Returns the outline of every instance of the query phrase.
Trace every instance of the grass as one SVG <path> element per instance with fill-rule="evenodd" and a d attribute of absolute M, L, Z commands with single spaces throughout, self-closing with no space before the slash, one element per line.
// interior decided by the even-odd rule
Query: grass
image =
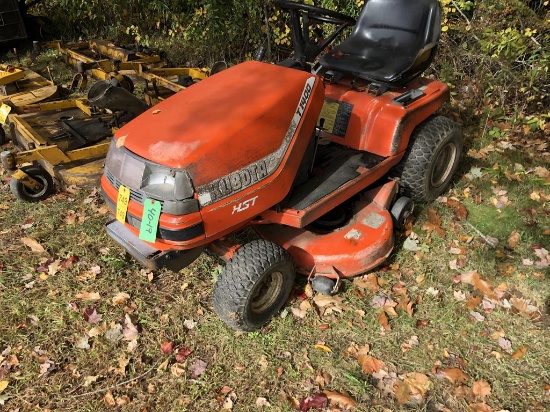
<path fill-rule="evenodd" d="M 148 273 L 108 238 L 103 228 L 108 217 L 99 210 L 102 200 L 94 189 L 82 189 L 74 193 L 59 193 L 39 204 L 19 203 L 8 190 L 9 175 L 3 171 L 0 195 L 0 381 L 8 384 L 0 393 L 0 409 L 8 411 L 97 411 L 101 410 L 150 411 L 217 411 L 222 409 L 296 411 L 296 402 L 324 389 L 350 395 L 360 411 L 412 410 L 425 411 L 475 411 L 482 399 L 470 391 L 476 381 L 486 380 L 492 389 L 485 402 L 494 410 L 531 411 L 550 409 L 549 300 L 548 269 L 523 264 L 525 259 L 537 262 L 536 247 L 549 249 L 550 207 L 548 180 L 532 172 L 537 167 L 547 167 L 547 153 L 532 153 L 521 145 L 477 156 L 492 140 L 476 138 L 477 128 L 466 131 L 473 144 L 448 198 L 456 198 L 468 211 L 467 223 L 442 201 L 418 207 L 412 231 L 418 234 L 421 252 L 412 252 L 403 247 L 406 234 L 400 235 L 386 266 L 374 272 L 382 289 L 375 294 L 346 280 L 338 303 L 321 315 L 309 310 L 302 320 L 291 312 L 303 302 L 298 298 L 307 282 L 301 277 L 283 311 L 264 329 L 249 334 L 230 331 L 214 314 L 210 298 L 220 262 L 206 254 L 179 274 L 166 271 Z M 384 362 L 384 370 L 401 376 L 414 372 L 425 374 L 431 383 L 423 401 L 418 404 L 401 405 L 395 396 L 382 393 L 370 373 L 364 372 L 357 359 L 347 354 L 351 343 L 370 346 L 370 355 Z M 455 277 L 469 271 L 477 271 L 493 288 L 504 283 L 507 287 L 493 309 L 484 311 L 480 304 L 471 310 L 456 296 L 483 297 L 483 293 Z M 404 289 L 415 306 L 412 316 L 401 310 L 389 320 L 390 330 L 384 329 L 377 318 L 382 309 L 372 307 L 373 297 L 384 295 L 397 301 Z M 124 326 L 127 314 L 138 329 L 137 346 L 130 352 L 129 341 L 108 339 L 105 331 Z M 541 312 L 533 321 L 507 306 L 513 297 L 526 299 Z M 174 341 L 174 349 L 187 348 L 192 351 L 187 359 L 176 363 L 175 353 L 162 353 L 161 344 Z M 427 227 L 432 208 L 442 220 L 443 237 Z M 458 367 L 469 376 L 462 384 L 445 377 L 445 370 Z M 207 363 L 204 373 L 193 379 L 190 369 L 199 359 Z M 34 253 L 21 239 L 34 238 L 46 251 Z M 88 323 L 84 314 L 89 308 L 102 315 L 99 323 Z M 498 331 L 512 344 L 509 352 L 503 349 L 494 335 Z M 83 292 L 96 292 L 100 299 L 85 301 L 77 296 Z M 500 240 L 496 249 L 485 243 L 479 233 Z M 122 291 L 131 297 L 117 306 L 111 300 Z M 67 267 L 47 273 L 57 259 Z M 508 240 L 514 231 L 520 235 L 516 245 L 510 246 Z M 272 407 L 255 406 L 259 397 L 266 399 Z M 469 313 L 473 310 L 485 316 L 483 321 L 477 321 Z M 75 224 L 66 219 L 71 210 L 78 217 Z M 462 268 L 452 269 L 450 262 L 461 259 Z M 511 356 L 521 347 L 528 348 L 523 356 Z M 496 206 L 499 196 L 507 196 L 509 202 Z M 77 347 L 86 335 L 90 347 Z M 478 168 L 481 174 L 471 175 L 472 168 Z M 90 333 L 94 328 L 103 328 L 99 334 Z M 496 196 L 495 188 L 507 192 Z"/>

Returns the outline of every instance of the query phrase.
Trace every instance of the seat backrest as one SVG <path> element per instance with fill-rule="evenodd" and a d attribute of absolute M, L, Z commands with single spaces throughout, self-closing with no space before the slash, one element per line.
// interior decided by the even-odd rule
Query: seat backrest
<path fill-rule="evenodd" d="M 419 52 L 424 49 L 435 46 L 440 38 L 440 29 L 441 11 L 437 0 L 368 0 L 365 5 L 359 17 L 353 33 L 351 37 L 363 38 L 371 42 L 378 43 L 381 47 L 398 48 L 414 48 Z"/>

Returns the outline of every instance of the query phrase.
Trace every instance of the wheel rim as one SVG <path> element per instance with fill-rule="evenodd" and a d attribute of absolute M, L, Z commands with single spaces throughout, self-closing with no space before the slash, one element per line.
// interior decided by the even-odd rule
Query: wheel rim
<path fill-rule="evenodd" d="M 439 152 L 435 161 L 433 169 L 431 176 L 431 183 L 432 187 L 436 188 L 440 187 L 446 183 L 451 174 L 456 160 L 457 154 L 457 148 L 454 143 L 450 142 L 443 147 Z"/>
<path fill-rule="evenodd" d="M 256 286 L 251 298 L 251 303 L 250 307 L 252 313 L 257 314 L 261 313 L 271 308 L 272 306 L 277 300 L 284 283 L 284 278 L 282 273 L 278 271 L 275 271 L 265 276 L 264 276 Z"/>
<path fill-rule="evenodd" d="M 31 176 L 35 179 L 41 182 L 43 186 L 43 188 L 42 189 L 38 191 L 34 191 L 30 189 L 21 183 L 22 192 L 26 195 L 31 198 L 38 198 L 44 195 L 48 190 L 48 183 L 46 179 L 42 176 Z"/>

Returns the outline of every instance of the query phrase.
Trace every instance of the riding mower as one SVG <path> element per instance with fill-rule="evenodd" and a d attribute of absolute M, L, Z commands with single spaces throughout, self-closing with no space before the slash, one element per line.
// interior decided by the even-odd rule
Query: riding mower
<path fill-rule="evenodd" d="M 358 18 L 306 4 L 277 0 L 274 5 L 289 12 L 295 56 L 276 65 L 255 61 L 244 62 L 207 79 L 163 101 L 118 130 L 111 142 L 101 183 L 104 197 L 115 218 L 106 225 L 109 236 L 150 269 L 167 268 L 177 271 L 192 263 L 207 246 L 228 261 L 215 283 L 213 305 L 216 312 L 231 328 L 248 331 L 260 328 L 278 312 L 288 298 L 297 272 L 309 276 L 314 290 L 324 294 L 335 293 L 341 280 L 361 274 L 383 263 L 394 246 L 393 229 L 402 225 L 413 209 L 414 202 L 429 202 L 448 189 L 462 151 L 462 130 L 455 122 L 434 113 L 450 98 L 447 85 L 420 76 L 434 58 L 440 35 L 441 10 L 437 0 L 368 0 Z M 260 238 L 241 245 L 231 234 L 251 226 Z M 337 47 L 329 47 L 336 37 L 355 23 L 351 35 Z M 318 38 L 318 26 L 333 25 L 334 31 L 330 36 Z"/>

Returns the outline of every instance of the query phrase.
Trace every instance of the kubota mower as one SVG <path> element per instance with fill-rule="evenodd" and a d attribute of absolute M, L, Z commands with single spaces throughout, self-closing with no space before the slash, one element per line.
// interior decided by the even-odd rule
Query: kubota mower
<path fill-rule="evenodd" d="M 109 235 L 149 269 L 165 267 L 178 271 L 193 262 L 207 246 L 229 259 L 214 288 L 214 310 L 230 327 L 248 332 L 263 326 L 283 306 L 291 290 L 296 272 L 308 275 L 316 292 L 333 293 L 341 280 L 363 273 L 381 264 L 393 250 L 393 231 L 413 210 L 413 201 L 431 201 L 448 188 L 462 151 L 462 133 L 458 124 L 434 113 L 450 98 L 447 86 L 441 82 L 420 77 L 434 57 L 440 35 L 441 10 L 437 0 L 368 0 L 358 19 L 310 5 L 278 0 L 274 4 L 290 13 L 295 57 L 276 65 L 253 61 L 238 64 L 169 98 L 137 117 L 116 133 L 108 152 L 102 184 L 103 194 L 116 219 L 106 225 Z M 227 236 L 245 227 L 253 227 L 261 238 L 244 244 L 229 244 Z M 346 41 L 326 52 L 312 69 L 310 65 L 346 27 L 356 25 Z M 335 25 L 334 33 L 327 37 L 319 36 L 319 26 Z"/>

